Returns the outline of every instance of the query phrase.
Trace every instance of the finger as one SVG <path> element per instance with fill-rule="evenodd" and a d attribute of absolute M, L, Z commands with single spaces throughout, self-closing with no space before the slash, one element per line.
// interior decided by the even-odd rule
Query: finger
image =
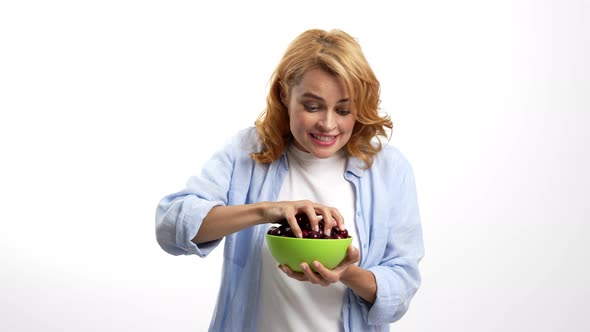
<path fill-rule="evenodd" d="M 301 281 L 307 281 L 307 277 L 302 273 L 296 272 L 292 270 L 286 265 L 278 265 L 279 269 L 292 278 Z"/>
<path fill-rule="evenodd" d="M 315 261 L 311 264 L 313 264 L 314 268 L 319 275 L 326 281 L 329 283 L 334 283 L 339 281 L 339 274 L 334 272 L 331 270 L 323 266 L 320 262 L 316 261 Z"/>
<path fill-rule="evenodd" d="M 316 211 L 314 207 L 314 203 L 310 201 L 305 201 L 304 205 L 302 208 L 304 213 L 307 215 L 310 222 L 311 229 L 317 231 L 319 230 L 318 223 L 319 223 L 319 219 L 317 215 Z"/>
<path fill-rule="evenodd" d="M 342 264 L 346 264 L 346 265 L 355 263 L 359 261 L 360 259 L 360 254 L 358 249 L 351 245 L 347 248 L 347 252 Z"/>
<path fill-rule="evenodd" d="M 316 206 L 316 212 L 320 215 L 321 215 L 323 222 L 323 232 L 325 236 L 330 236 L 333 225 L 333 219 L 329 208 L 321 205 L 317 205 L 319 206 Z"/>
<path fill-rule="evenodd" d="M 296 219 L 295 214 L 288 214 L 290 215 L 286 216 L 286 219 L 290 226 L 293 233 L 296 237 L 302 238 L 302 233 L 300 228 L 298 224 Z"/>
<path fill-rule="evenodd" d="M 352 245 L 350 245 L 347 250 L 347 254 L 348 258 L 352 260 L 355 263 L 359 261 L 360 261 L 360 252 L 357 248 Z"/>
<path fill-rule="evenodd" d="M 337 225 L 340 230 L 345 230 L 346 228 L 345 229 L 344 219 L 340 213 L 335 207 L 332 212 L 332 215 L 335 220 Z"/>
<path fill-rule="evenodd" d="M 337 265 L 333 270 L 334 271 L 341 271 L 347 269 L 349 265 L 357 263 L 360 259 L 360 254 L 358 249 L 351 245 L 347 248 L 347 253 L 345 257 L 342 262 Z"/>
<path fill-rule="evenodd" d="M 332 213 L 331 214 L 330 208 L 324 208 L 323 210 L 322 208 L 322 212 L 324 223 L 324 233 L 326 236 L 330 236 L 332 232 L 332 229 L 335 224 Z"/>
<path fill-rule="evenodd" d="M 300 266 L 307 279 L 314 284 L 318 284 L 322 286 L 328 286 L 330 283 L 326 280 L 325 280 L 318 274 L 314 273 L 308 265 L 306 262 L 300 264 Z"/>

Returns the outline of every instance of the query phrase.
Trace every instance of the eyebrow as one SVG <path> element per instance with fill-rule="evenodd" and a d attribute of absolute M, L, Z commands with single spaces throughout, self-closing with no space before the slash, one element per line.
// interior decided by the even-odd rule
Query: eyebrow
<path fill-rule="evenodd" d="M 325 100 L 321 97 L 309 92 L 308 92 L 301 94 L 301 97 L 306 97 L 311 98 L 324 102 Z M 341 103 L 348 102 L 349 100 L 349 98 L 345 98 L 340 100 L 336 103 Z"/>

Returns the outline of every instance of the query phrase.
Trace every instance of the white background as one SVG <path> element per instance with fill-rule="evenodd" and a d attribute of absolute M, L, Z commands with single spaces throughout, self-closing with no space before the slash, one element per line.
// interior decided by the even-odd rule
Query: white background
<path fill-rule="evenodd" d="M 408 158 L 415 169 L 427 252 L 422 262 L 423 283 L 406 316 L 392 326 L 392 331 L 590 331 L 590 268 L 590 188 L 590 4 L 585 1 L 400 1 L 386 5 L 370 1 L 294 1 L 282 4 L 272 1 L 6 1 L 0 4 L 0 233 L 0 331 L 206 331 L 219 286 L 222 247 L 207 258 L 170 256 L 161 250 L 155 241 L 154 216 L 158 199 L 181 188 L 223 142 L 238 129 L 251 125 L 263 108 L 268 79 L 288 43 L 307 28 L 343 29 L 358 39 L 382 84 L 382 109 L 390 114 L 396 126 L 391 140 Z"/>

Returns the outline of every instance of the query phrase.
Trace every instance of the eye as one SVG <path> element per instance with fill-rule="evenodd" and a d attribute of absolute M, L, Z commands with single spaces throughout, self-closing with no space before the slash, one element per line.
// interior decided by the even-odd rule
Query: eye
<path fill-rule="evenodd" d="M 336 112 L 340 115 L 345 116 L 349 114 L 350 114 L 350 110 L 346 109 L 338 109 Z"/>
<path fill-rule="evenodd" d="M 306 111 L 313 112 L 318 110 L 319 108 L 319 106 L 307 103 L 303 103 L 303 106 Z"/>

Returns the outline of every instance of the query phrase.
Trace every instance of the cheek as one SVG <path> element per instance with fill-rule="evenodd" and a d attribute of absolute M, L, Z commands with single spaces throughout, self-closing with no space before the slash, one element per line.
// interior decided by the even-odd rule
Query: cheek
<path fill-rule="evenodd" d="M 353 120 L 346 119 L 341 123 L 341 127 L 343 131 L 345 131 L 349 133 L 352 132 L 352 131 L 354 127 L 355 121 Z"/>
<path fill-rule="evenodd" d="M 291 117 L 290 120 L 290 130 L 293 135 L 297 137 L 298 136 L 300 135 L 302 127 L 298 118 L 296 117 Z"/>
<path fill-rule="evenodd" d="M 305 130 L 308 124 L 307 117 L 306 117 L 300 112 L 296 112 L 290 118 L 290 122 L 291 130 L 294 131 L 298 131 L 300 132 Z"/>

